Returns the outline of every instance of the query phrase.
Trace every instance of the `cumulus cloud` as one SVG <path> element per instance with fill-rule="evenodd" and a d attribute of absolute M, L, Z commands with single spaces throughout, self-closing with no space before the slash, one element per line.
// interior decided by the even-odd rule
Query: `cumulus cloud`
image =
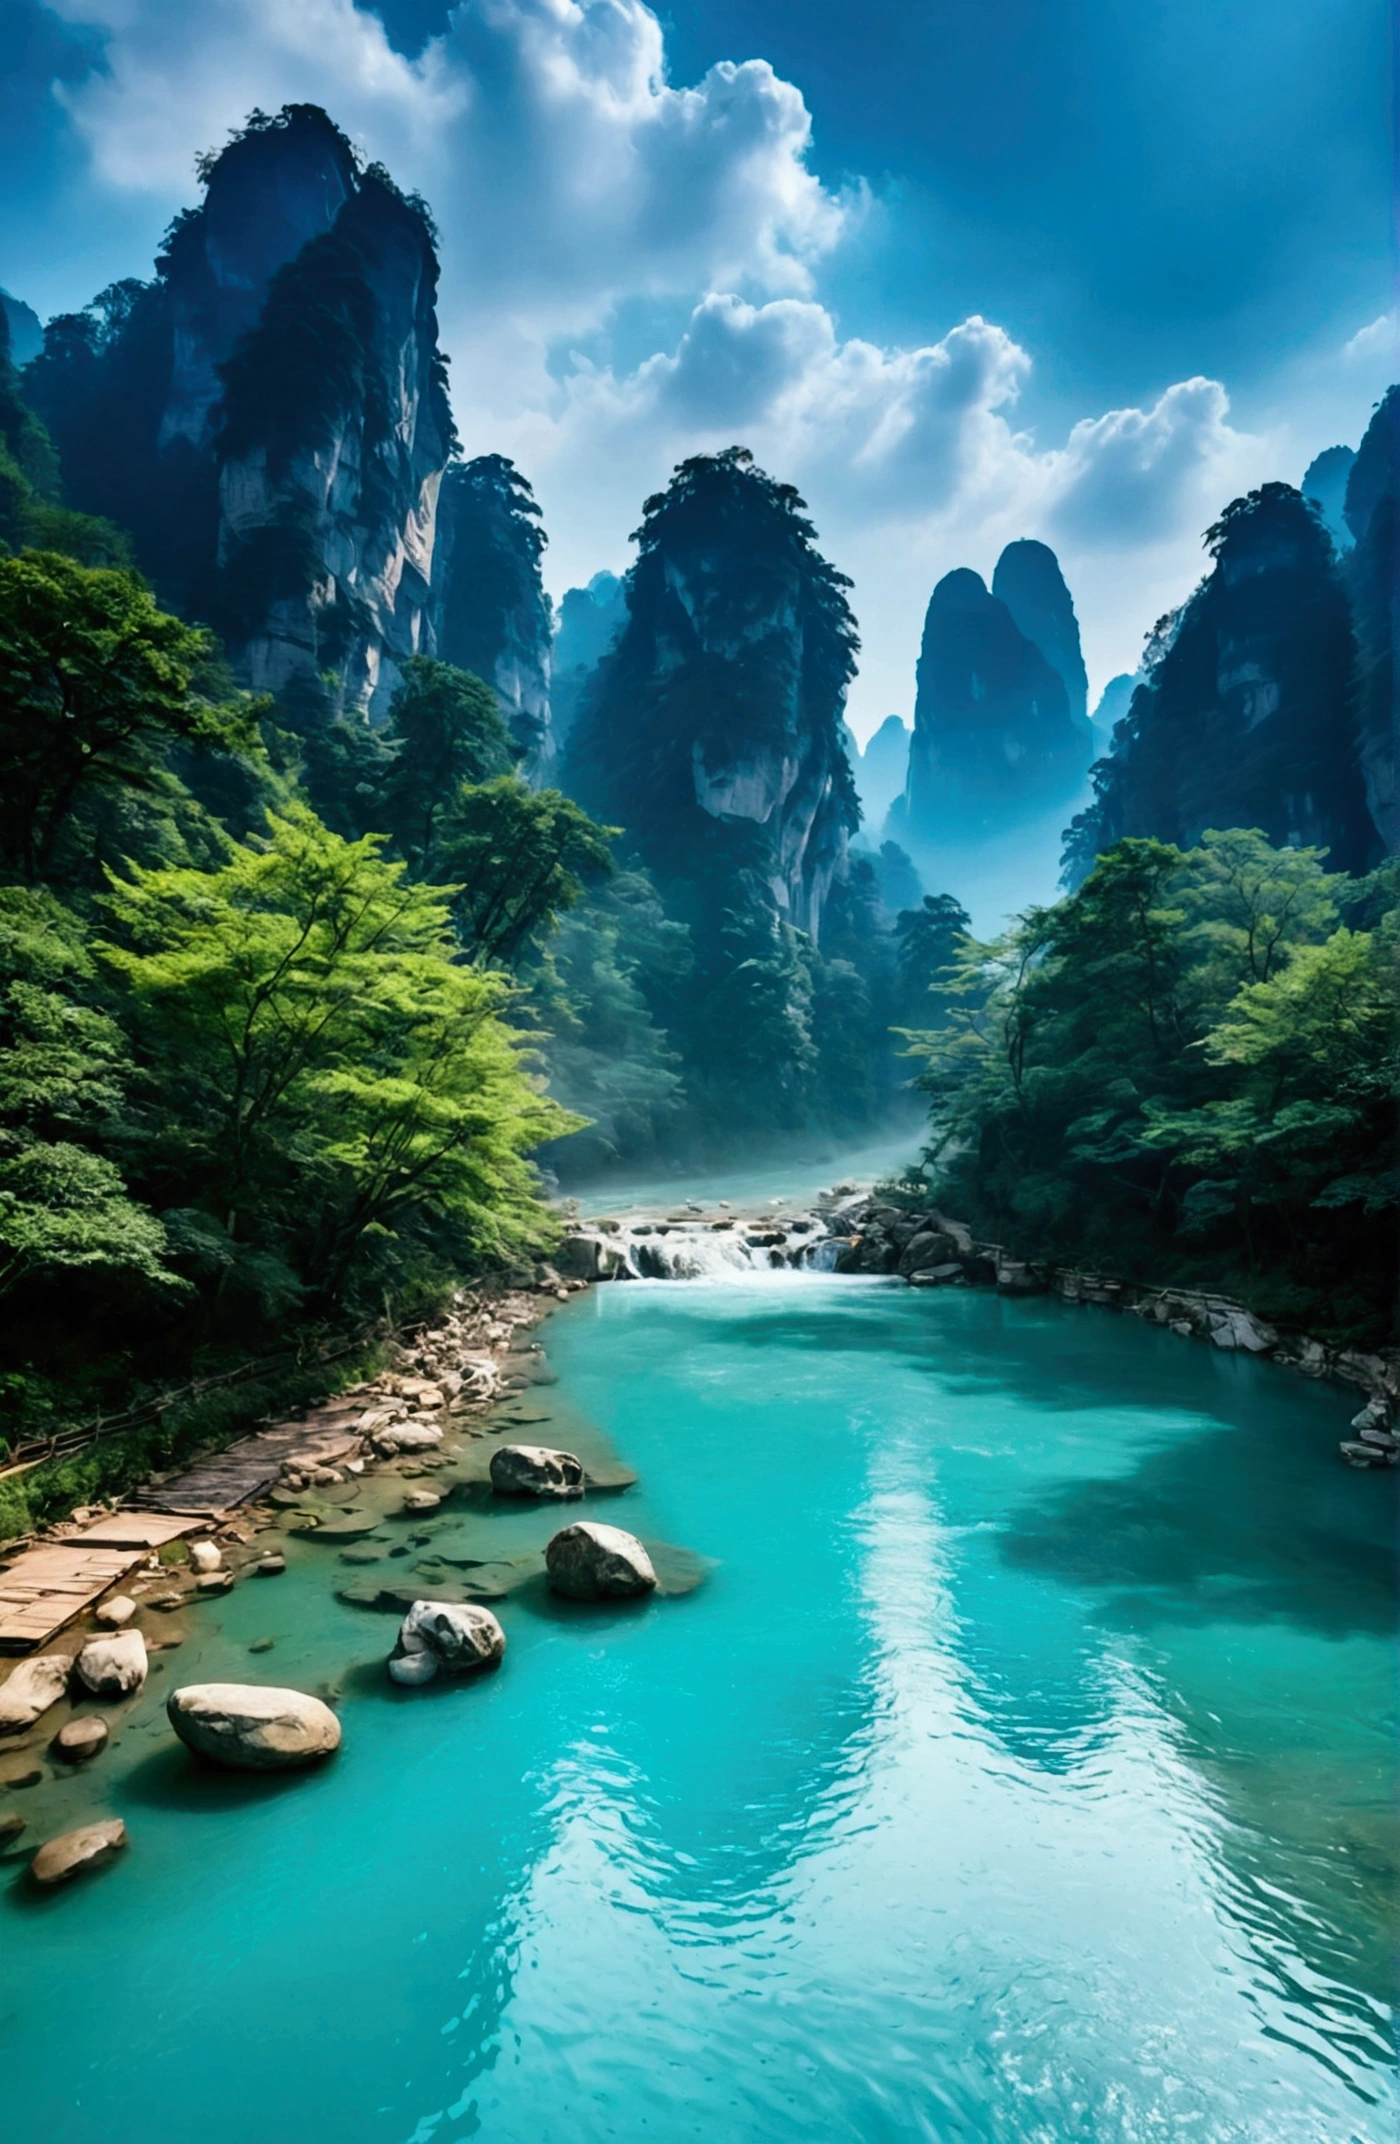
<path fill-rule="evenodd" d="M 106 32 L 105 69 L 61 93 L 102 177 L 114 185 L 185 196 L 194 153 L 218 140 L 251 109 L 300 100 L 322 102 L 355 139 L 433 202 L 443 231 L 444 312 L 459 341 L 499 332 L 501 315 L 536 336 L 596 325 L 621 297 L 690 295 L 717 284 L 799 294 L 860 211 L 859 195 L 833 196 L 807 168 L 811 123 L 800 92 L 760 59 L 715 65 L 694 88 L 668 83 L 660 24 L 641 0 L 461 0 L 444 32 L 411 61 L 392 49 L 378 17 L 344 0 L 225 0 L 192 9 L 182 0 L 55 0 L 60 9 Z"/>
<path fill-rule="evenodd" d="M 853 711 L 862 730 L 895 707 L 908 714 L 922 613 L 934 580 L 960 563 L 988 573 L 1006 540 L 1038 534 L 1059 548 L 1080 608 L 1092 670 L 1101 676 L 1134 662 L 1145 624 L 1188 590 L 1200 567 L 1199 533 L 1233 493 L 1277 471 L 1270 443 L 1235 427 L 1223 385 L 1200 377 L 1168 385 L 1149 405 L 1087 416 L 1059 440 L 1040 440 L 1019 418 L 1033 359 L 1003 328 L 975 314 L 936 338 L 888 348 L 843 331 L 819 295 L 821 265 L 860 229 L 864 194 L 829 190 L 810 169 L 811 124 L 801 93 L 761 59 L 718 65 L 691 87 L 668 80 L 661 24 L 641 0 L 464 0 L 415 60 L 394 51 L 377 16 L 347 0 L 51 0 L 56 11 L 104 36 L 104 65 L 59 93 L 105 184 L 172 210 L 190 197 L 192 159 L 258 106 L 320 101 L 367 152 L 432 201 L 443 236 L 442 320 L 460 429 L 469 452 L 508 451 L 537 485 L 551 537 L 549 573 L 556 592 L 605 565 L 622 567 L 641 501 L 683 456 L 743 440 L 774 473 L 804 489 L 828 554 L 854 577 L 865 650 Z M 679 305 L 689 316 L 637 362 L 609 353 L 617 319 Z M 1352 338 L 1346 363 L 1372 366 L 1394 323 L 1381 320 Z"/>

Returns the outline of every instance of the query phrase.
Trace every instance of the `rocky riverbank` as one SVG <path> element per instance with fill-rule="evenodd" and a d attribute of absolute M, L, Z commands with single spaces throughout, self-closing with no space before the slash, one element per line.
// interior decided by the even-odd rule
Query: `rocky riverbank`
<path fill-rule="evenodd" d="M 1378 1468 L 1400 1465 L 1400 1349 L 1372 1353 L 1331 1347 L 1316 1338 L 1277 1329 L 1232 1298 L 1208 1291 L 1155 1287 L 1087 1269 L 1014 1258 L 1002 1245 L 977 1238 L 968 1225 L 933 1208 L 895 1202 L 847 1183 L 821 1195 L 809 1210 L 788 1214 L 781 1200 L 748 1217 L 735 1216 L 721 1203 L 708 1211 L 696 1201 L 663 1216 L 601 1219 L 583 1225 L 560 1246 L 555 1262 L 560 1273 L 588 1281 L 714 1277 L 767 1269 L 800 1268 L 896 1277 L 917 1288 L 984 1286 L 1010 1296 L 1053 1295 L 1063 1302 L 1130 1313 L 1183 1337 L 1276 1361 L 1310 1378 L 1334 1380 L 1365 1395 L 1339 1452 L 1353 1467 Z"/>

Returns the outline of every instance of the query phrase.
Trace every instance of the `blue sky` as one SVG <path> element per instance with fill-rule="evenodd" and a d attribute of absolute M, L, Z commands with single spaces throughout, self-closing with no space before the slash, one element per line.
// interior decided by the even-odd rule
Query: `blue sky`
<path fill-rule="evenodd" d="M 0 281 L 47 314 L 148 265 L 164 222 L 195 193 L 191 160 L 254 105 L 312 97 L 433 203 L 444 238 L 443 326 L 467 448 L 514 453 L 545 505 L 553 588 L 624 563 L 639 503 L 682 453 L 742 438 L 806 492 L 828 553 L 853 576 L 867 652 L 852 704 L 858 731 L 910 706 L 919 627 L 932 580 L 957 563 L 989 571 L 1002 542 L 1029 533 L 1056 544 L 1075 592 L 1095 684 L 1128 663 L 1157 612 L 1190 592 L 1204 524 L 1243 485 L 1301 470 L 1332 439 L 1356 440 L 1395 363 L 1388 12 L 1383 0 L 924 0 L 742 0 L 679 0 L 658 14 L 622 0 L 388 0 L 379 16 L 346 0 L 0 0 Z"/>

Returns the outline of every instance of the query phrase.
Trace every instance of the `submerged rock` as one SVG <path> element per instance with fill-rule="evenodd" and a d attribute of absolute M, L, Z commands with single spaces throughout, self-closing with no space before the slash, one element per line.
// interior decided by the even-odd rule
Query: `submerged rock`
<path fill-rule="evenodd" d="M 581 1461 L 573 1454 L 566 1451 L 531 1445 L 513 1444 L 498 1447 L 490 1457 L 490 1478 L 493 1491 L 500 1496 L 570 1499 L 581 1497 L 584 1489 L 584 1472 Z"/>
<path fill-rule="evenodd" d="M 593 1522 L 579 1522 L 556 1533 L 546 1548 L 546 1565 L 551 1588 L 565 1597 L 581 1600 L 636 1598 L 656 1589 L 656 1573 L 642 1543 L 625 1530 Z"/>
<path fill-rule="evenodd" d="M 165 1708 L 175 1733 L 192 1751 L 232 1768 L 252 1770 L 286 1769 L 312 1763 L 332 1754 L 340 1745 L 342 1732 L 339 1720 L 327 1705 L 311 1695 L 284 1688 L 215 1683 L 185 1687 L 172 1693 Z"/>
<path fill-rule="evenodd" d="M 128 1845 L 128 1835 L 124 1823 L 117 1818 L 77 1829 L 53 1839 L 40 1848 L 31 1864 L 30 1873 L 35 1882 L 46 1887 L 62 1884 L 76 1876 L 104 1866 Z"/>
<path fill-rule="evenodd" d="M 68 1655 L 55 1653 L 35 1656 L 20 1662 L 0 1689 L 0 1734 L 14 1733 L 29 1727 L 66 1692 L 72 1663 Z"/>
<path fill-rule="evenodd" d="M 6 1852 L 27 1828 L 27 1819 L 17 1812 L 8 1812 L 0 1815 L 0 1853 Z"/>
<path fill-rule="evenodd" d="M 108 1742 L 109 1730 L 105 1720 L 95 1714 L 69 1720 L 60 1730 L 54 1741 L 54 1749 L 58 1755 L 70 1762 L 81 1762 L 98 1755 Z"/>
<path fill-rule="evenodd" d="M 388 1662 L 388 1672 L 393 1680 L 409 1686 L 424 1683 L 440 1671 L 452 1674 L 470 1673 L 498 1664 L 506 1648 L 505 1632 L 496 1617 L 480 1605 L 432 1600 L 416 1600 L 402 1622 L 395 1652 Z"/>
<path fill-rule="evenodd" d="M 91 1639 L 83 1647 L 74 1664 L 76 1676 L 85 1689 L 95 1696 L 116 1697 L 131 1695 L 142 1687 L 147 1677 L 148 1661 L 144 1639 L 138 1630 L 124 1630 L 112 1635 Z"/>

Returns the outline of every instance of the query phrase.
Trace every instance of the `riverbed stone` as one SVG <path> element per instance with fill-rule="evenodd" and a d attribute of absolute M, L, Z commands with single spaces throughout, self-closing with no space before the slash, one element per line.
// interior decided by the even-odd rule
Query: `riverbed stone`
<path fill-rule="evenodd" d="M 70 1720 L 60 1729 L 54 1741 L 54 1751 L 67 1762 L 83 1762 L 99 1754 L 109 1741 L 109 1729 L 106 1721 L 97 1715 L 85 1715 Z"/>
<path fill-rule="evenodd" d="M 396 1649 L 388 1664 L 389 1675 L 397 1682 L 413 1685 L 429 1680 L 438 1671 L 455 1675 L 474 1672 L 497 1665 L 505 1652 L 506 1638 L 501 1624 L 491 1612 L 478 1604 L 419 1599 L 415 1601 L 401 1624 Z M 430 1658 L 431 1669 L 419 1664 Z"/>
<path fill-rule="evenodd" d="M 49 1887 L 65 1883 L 76 1876 L 97 1870 L 115 1858 L 129 1844 L 126 1828 L 121 1819 L 112 1819 L 76 1829 L 47 1842 L 36 1854 L 30 1866 L 31 1877 L 41 1886 Z"/>
<path fill-rule="evenodd" d="M 72 1663 L 69 1655 L 53 1653 L 34 1656 L 20 1662 L 0 1689 L 0 1735 L 19 1732 L 35 1723 L 66 1691 Z"/>
<path fill-rule="evenodd" d="M 565 1500 L 581 1497 L 584 1492 L 584 1470 L 581 1462 L 572 1452 L 527 1444 L 500 1445 L 491 1455 L 489 1472 L 492 1489 L 497 1495 Z"/>
<path fill-rule="evenodd" d="M 656 1588 L 656 1574 L 646 1549 L 636 1537 L 621 1529 L 584 1520 L 557 1532 L 546 1547 L 546 1566 L 551 1588 L 565 1597 L 581 1600 L 619 1599 L 643 1596 Z"/>
<path fill-rule="evenodd" d="M 392 1456 L 399 1453 L 429 1450 L 442 1442 L 443 1432 L 438 1425 L 425 1421 L 400 1421 L 376 1432 L 373 1441 L 376 1449 L 382 1456 Z"/>
<path fill-rule="evenodd" d="M 90 1639 L 81 1650 L 74 1665 L 78 1681 L 91 1695 L 115 1698 L 131 1695 L 143 1686 L 148 1674 L 148 1659 L 144 1640 L 139 1630 L 127 1629 L 110 1635 Z"/>
<path fill-rule="evenodd" d="M 194 1569 L 202 1575 L 220 1570 L 223 1562 L 221 1550 L 213 1540 L 196 1540 L 189 1545 L 189 1560 Z"/>
<path fill-rule="evenodd" d="M 121 1629 L 131 1622 L 137 1612 L 136 1603 L 129 1596 L 118 1594 L 99 1604 L 94 1613 L 94 1620 L 105 1629 Z"/>
<path fill-rule="evenodd" d="M 419 1513 L 436 1510 L 443 1501 L 442 1493 L 429 1488 L 411 1489 L 404 1497 L 403 1508 L 406 1512 Z"/>
<path fill-rule="evenodd" d="M 252 1567 L 255 1574 L 262 1577 L 283 1575 L 287 1568 L 285 1556 L 275 1552 L 263 1554 Z"/>
<path fill-rule="evenodd" d="M 27 1818 L 17 1812 L 6 1812 L 0 1815 L 0 1854 L 8 1851 L 27 1828 Z"/>
<path fill-rule="evenodd" d="M 302 1767 L 331 1755 L 341 1744 L 341 1724 L 330 1707 L 314 1696 L 291 1689 L 222 1683 L 185 1686 L 171 1693 L 165 1710 L 176 1735 L 194 1752 L 233 1769 L 263 1771 Z"/>

